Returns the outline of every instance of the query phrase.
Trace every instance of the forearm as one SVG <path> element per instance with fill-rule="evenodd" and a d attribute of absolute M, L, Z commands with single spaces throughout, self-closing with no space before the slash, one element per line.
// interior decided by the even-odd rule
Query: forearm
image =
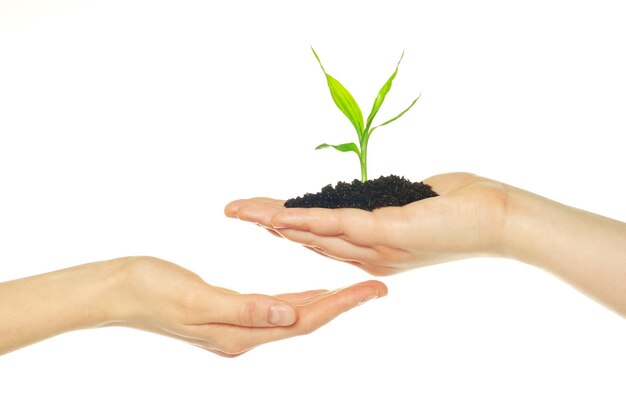
<path fill-rule="evenodd" d="M 0 355 L 30 344 L 68 331 L 99 326 L 114 321 L 116 302 L 114 292 L 122 274 L 122 260 L 113 260 L 87 264 L 49 273 L 12 281 L 0 283 Z"/>
<path fill-rule="evenodd" d="M 508 215 L 504 233 L 505 250 L 511 257 L 542 268 L 555 274 L 624 316 L 626 316 L 626 224 L 621 222 L 560 204 L 522 190 L 512 188 L 509 196 Z"/>

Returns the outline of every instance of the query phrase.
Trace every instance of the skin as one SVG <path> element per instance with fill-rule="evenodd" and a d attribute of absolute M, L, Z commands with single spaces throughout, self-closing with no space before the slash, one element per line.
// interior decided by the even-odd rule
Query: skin
<path fill-rule="evenodd" d="M 416 202 L 403 207 L 380 208 L 371 212 L 356 209 L 284 208 L 284 201 L 265 198 L 244 199 L 231 202 L 225 209 L 226 216 L 262 225 L 273 234 L 303 245 L 319 254 L 352 264 L 376 276 L 388 275 L 423 266 L 471 257 L 490 256 L 510 258 L 539 267 L 551 272 L 621 315 L 626 316 L 626 223 L 573 208 L 497 181 L 466 173 L 451 173 L 434 176 L 426 180 L 440 196 Z"/>
<path fill-rule="evenodd" d="M 334 291 L 316 290 L 272 296 L 257 294 L 243 294 L 207 284 L 198 275 L 172 263 L 152 257 L 129 257 L 83 265 L 22 279 L 0 283 L 0 355 L 61 333 L 80 329 L 109 326 L 125 326 L 148 331 L 179 339 L 226 357 L 236 357 L 263 343 L 310 333 L 345 312 L 367 301 L 387 294 L 387 287 L 379 281 L 369 281 Z"/>

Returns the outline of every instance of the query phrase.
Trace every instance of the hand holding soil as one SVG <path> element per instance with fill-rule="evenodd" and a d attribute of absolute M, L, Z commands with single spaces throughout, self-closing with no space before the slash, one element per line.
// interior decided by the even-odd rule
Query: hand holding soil
<path fill-rule="evenodd" d="M 388 275 L 422 266 L 476 256 L 495 256 L 511 258 L 548 270 L 621 314 L 626 315 L 626 227 L 625 223 L 569 207 L 503 183 L 466 173 L 453 173 L 435 176 L 425 180 L 439 196 L 426 199 L 401 207 L 384 207 L 371 212 L 352 208 L 329 209 L 321 208 L 284 208 L 284 201 L 265 198 L 257 198 L 234 201 L 224 209 L 227 216 L 259 224 L 274 234 L 301 244 L 317 253 L 355 265 L 374 275 Z"/>

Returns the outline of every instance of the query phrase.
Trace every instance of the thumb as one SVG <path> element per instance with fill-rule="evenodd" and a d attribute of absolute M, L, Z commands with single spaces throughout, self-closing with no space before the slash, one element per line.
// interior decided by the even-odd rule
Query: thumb
<path fill-rule="evenodd" d="M 297 318 L 296 310 L 287 302 L 274 297 L 258 294 L 241 294 L 221 293 L 220 297 L 213 300 L 214 315 L 212 321 L 218 323 L 224 323 L 250 327 L 259 327 L 288 326 L 293 324 Z"/>

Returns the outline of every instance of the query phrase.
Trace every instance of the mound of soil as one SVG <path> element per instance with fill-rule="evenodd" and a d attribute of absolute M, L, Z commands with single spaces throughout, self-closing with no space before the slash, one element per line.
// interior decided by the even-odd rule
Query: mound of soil
<path fill-rule="evenodd" d="M 313 194 L 307 192 L 304 196 L 290 199 L 285 202 L 285 207 L 294 208 L 310 208 L 314 207 L 325 208 L 357 208 L 371 211 L 377 208 L 392 206 L 403 206 L 419 200 L 439 196 L 430 186 L 421 182 L 412 182 L 402 177 L 391 175 L 364 182 L 357 180 L 352 181 L 352 183 L 340 182 L 334 187 L 330 185 L 325 186 L 320 192 Z"/>

